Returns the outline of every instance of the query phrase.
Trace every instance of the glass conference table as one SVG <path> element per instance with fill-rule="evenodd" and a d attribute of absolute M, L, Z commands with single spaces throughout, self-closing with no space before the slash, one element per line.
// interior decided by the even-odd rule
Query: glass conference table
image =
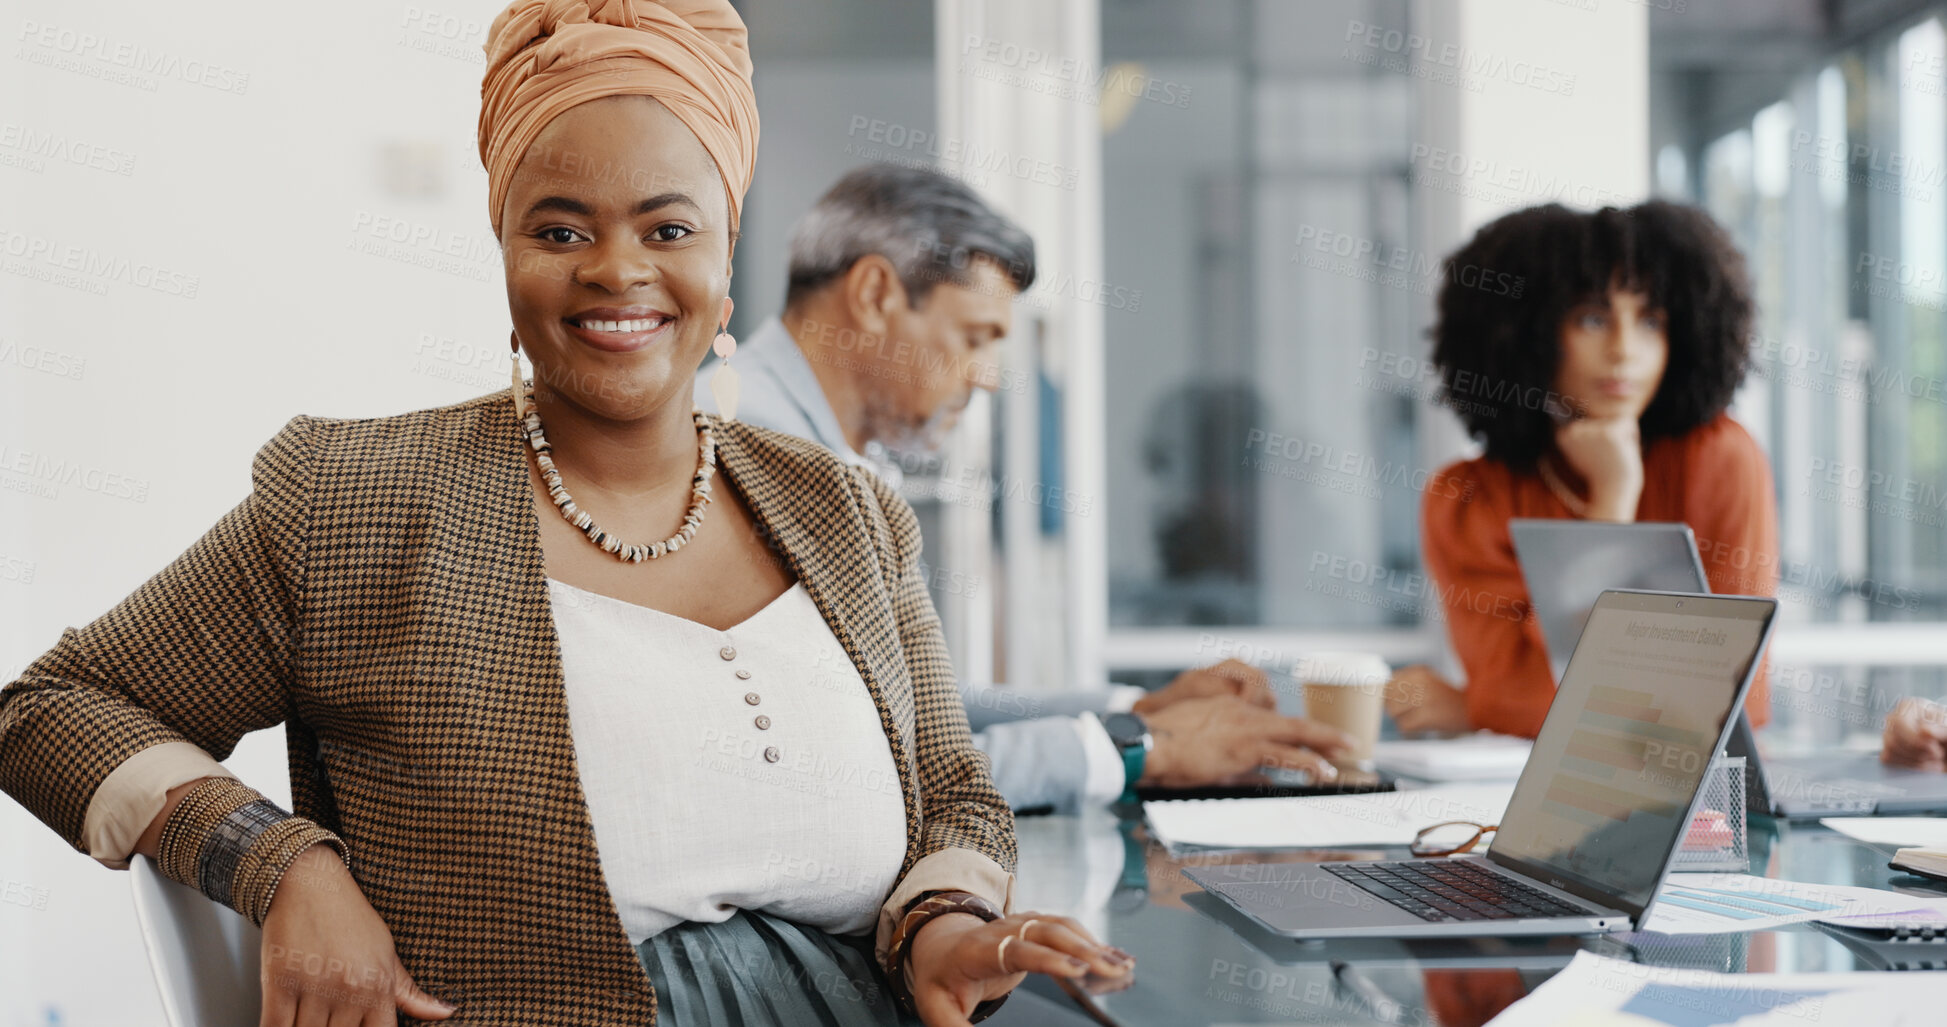
<path fill-rule="evenodd" d="M 1257 1023 L 1454 1025 L 1481 1024 L 1566 966 L 1578 949 L 1652 965 L 1730 972 L 1886 972 L 1836 938 L 1808 925 L 1742 934 L 1672 936 L 1646 932 L 1582 938 L 1421 942 L 1295 942 L 1261 931 L 1182 876 L 1185 863 L 1151 840 L 1138 821 L 1102 809 L 1077 816 L 1023 816 L 1017 820 L 1020 860 L 1015 907 L 1074 916 L 1102 938 L 1137 955 L 1136 981 L 1121 991 L 1090 996 L 1109 1023 L 1187 1027 Z M 1947 886 L 1888 869 L 1892 847 L 1867 845 L 1816 824 L 1750 819 L 1753 873 L 1780 879 L 1884 888 L 1931 897 L 1947 897 Z M 1046 978 L 1032 978 L 988 1024 L 1099 1024 Z M 1263 852 L 1225 858 L 1289 860 L 1407 858 L 1404 849 Z M 1947 1006 L 1947 973 L 1942 974 L 1943 1006 Z M 1194 860 L 1207 865 L 1214 857 L 1200 853 Z"/>

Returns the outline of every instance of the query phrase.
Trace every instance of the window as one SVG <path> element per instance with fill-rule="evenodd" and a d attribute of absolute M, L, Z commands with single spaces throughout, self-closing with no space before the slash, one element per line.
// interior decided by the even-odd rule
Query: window
<path fill-rule="evenodd" d="M 1142 296 L 1141 306 L 1107 312 L 1108 569 L 1111 630 L 1214 625 L 1292 629 L 1418 628 L 1424 612 L 1416 601 L 1360 586 L 1352 599 L 1316 588 L 1320 559 L 1371 574 L 1407 575 L 1419 570 L 1414 425 L 1424 402 L 1423 380 L 1393 372 L 1425 356 L 1419 321 L 1430 308 L 1439 257 L 1414 246 L 1408 176 L 1415 110 L 1413 78 L 1359 58 L 1384 49 L 1345 46 L 1350 24 L 1405 31 L 1409 5 L 1403 2 L 1302 3 L 1105 4 L 1101 13 L 1104 64 L 1130 63 L 1181 88 L 1182 106 L 1143 101 L 1103 128 L 1106 278 Z"/>
<path fill-rule="evenodd" d="M 1777 730 L 1806 745 L 1877 733 L 1884 714 L 1901 694 L 1943 694 L 1939 664 L 1947 661 L 1937 622 L 1947 616 L 1941 578 L 1947 567 L 1947 434 L 1947 195 L 1947 38 L 1938 17 L 1930 17 L 1837 54 L 1791 82 L 1786 95 L 1703 147 L 1696 198 L 1730 229 L 1748 258 L 1760 309 L 1752 373 L 1734 411 L 1764 443 L 1772 458 L 1780 506 L 1782 617 L 1798 626 L 1774 645 Z M 1879 665 L 1848 663 L 1862 647 L 1874 653 Z"/>

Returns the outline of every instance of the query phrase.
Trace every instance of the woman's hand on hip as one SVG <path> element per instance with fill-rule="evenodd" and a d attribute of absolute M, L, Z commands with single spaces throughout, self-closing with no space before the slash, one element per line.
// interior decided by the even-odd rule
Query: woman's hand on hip
<path fill-rule="evenodd" d="M 313 846 L 299 855 L 279 883 L 264 922 L 261 967 L 263 1000 L 259 1027 L 396 1027 L 398 1010 L 420 1020 L 445 1020 L 456 1009 L 427 995 L 416 986 L 398 958 L 391 933 L 336 853 L 326 846 Z"/>
<path fill-rule="evenodd" d="M 1031 912 L 1014 914 L 989 923 L 964 912 L 944 914 L 924 923 L 911 940 L 905 969 L 917 1010 L 927 1027 L 963 1027 L 978 1003 L 1007 994 L 1030 972 L 1079 979 L 1091 973 L 1117 979 L 1133 973 L 1134 957 L 1116 947 L 1100 945 L 1075 919 Z"/>

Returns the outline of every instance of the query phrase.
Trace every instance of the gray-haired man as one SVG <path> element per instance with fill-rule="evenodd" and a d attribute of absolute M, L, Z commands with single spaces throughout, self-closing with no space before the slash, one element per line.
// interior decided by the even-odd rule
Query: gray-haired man
<path fill-rule="evenodd" d="M 738 419 L 820 442 L 847 460 L 897 478 L 884 453 L 938 450 L 976 389 L 997 387 L 996 345 L 1011 329 L 1012 301 L 1035 280 L 1034 241 L 960 182 L 931 170 L 870 165 L 847 174 L 824 195 L 792 232 L 786 308 L 740 344 L 734 359 L 742 380 Z M 1236 780 L 1266 765 L 1301 767 L 1329 777 L 1332 766 L 1313 749 L 1334 752 L 1345 740 L 1329 727 L 1275 714 L 1269 684 L 1257 668 L 1231 661 L 1185 673 L 1152 694 L 1121 686 L 1041 696 L 961 683 L 977 745 L 990 756 L 995 783 L 1014 808 L 1050 805 L 1061 811 L 1115 798 L 1137 783 L 1187 787 Z M 699 373 L 694 396 L 700 408 L 714 411 L 711 365 Z"/>

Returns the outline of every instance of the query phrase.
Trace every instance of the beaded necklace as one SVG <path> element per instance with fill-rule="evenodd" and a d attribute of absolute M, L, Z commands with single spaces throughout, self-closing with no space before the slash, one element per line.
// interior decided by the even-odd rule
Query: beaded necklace
<path fill-rule="evenodd" d="M 691 541 L 704 516 L 705 508 L 711 501 L 716 462 L 714 435 L 703 412 L 695 411 L 692 416 L 699 436 L 699 464 L 692 483 L 692 501 L 685 515 L 682 528 L 668 539 L 649 545 L 626 543 L 596 525 L 588 513 L 577 506 L 568 493 L 551 456 L 552 448 L 545 436 L 530 385 L 525 394 L 524 433 L 534 453 L 550 497 L 566 520 L 580 530 L 599 547 L 624 562 L 637 563 L 675 552 Z"/>

